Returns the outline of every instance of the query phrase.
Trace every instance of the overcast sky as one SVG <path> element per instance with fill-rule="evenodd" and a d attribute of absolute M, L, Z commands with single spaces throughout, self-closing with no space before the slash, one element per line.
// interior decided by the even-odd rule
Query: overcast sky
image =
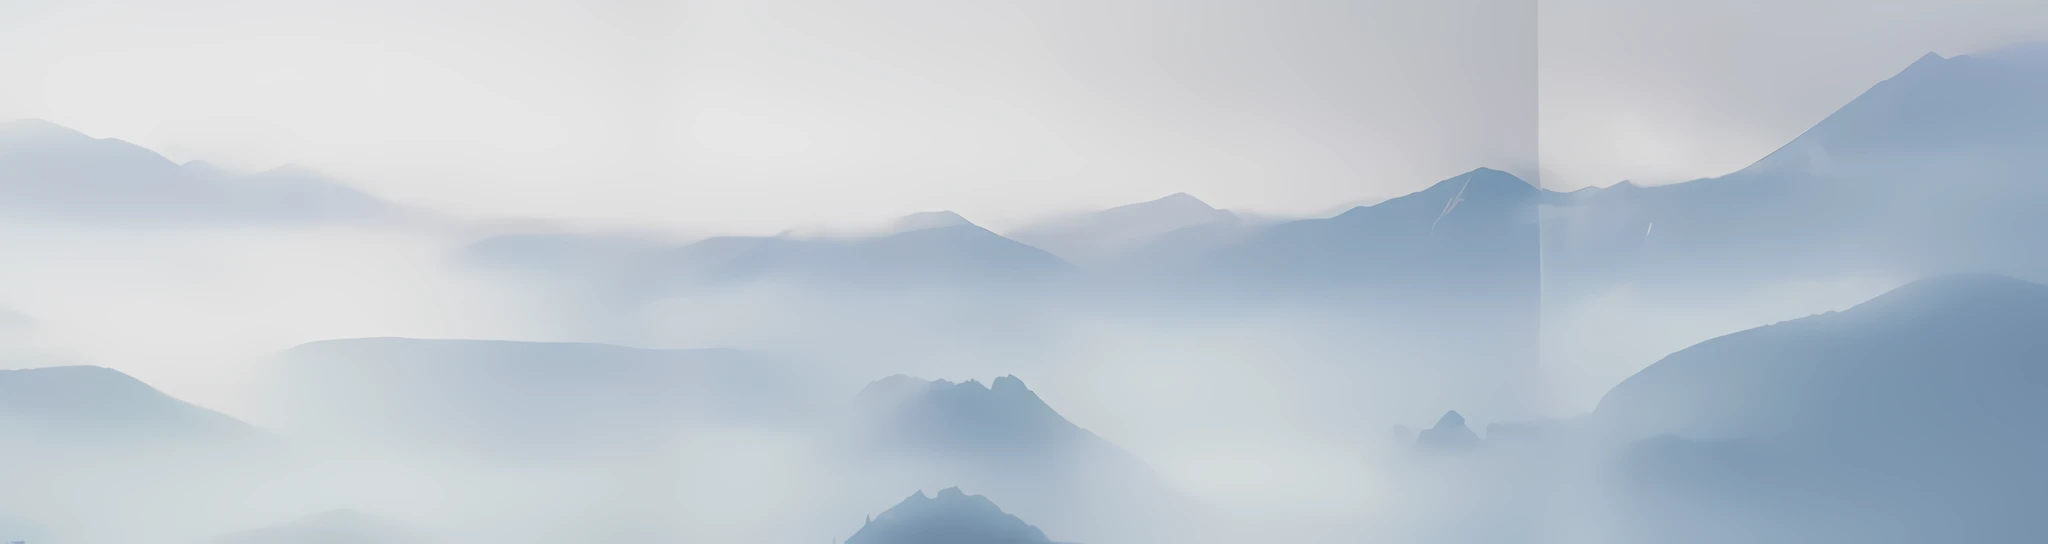
<path fill-rule="evenodd" d="M 1174 1 L 744 0 L 446 3 L 372 0 L 322 2 L 17 0 L 0 6 L 0 118 L 41 117 L 99 136 L 129 139 L 180 160 L 202 159 L 251 170 L 293 161 L 336 174 L 380 195 L 464 215 L 626 219 L 713 230 L 763 232 L 794 226 L 867 223 L 914 211 L 950 209 L 996 227 L 1049 211 L 1109 206 L 1187 191 L 1221 206 L 1282 213 L 1316 213 L 1359 199 L 1398 195 L 1480 165 L 1533 174 L 1541 135 L 1544 183 L 1557 189 L 1629 179 L 1666 181 L 1726 173 L 1762 155 L 1928 49 L 1954 55 L 2048 33 L 2048 7 L 2030 0 L 1719 2 L 1548 0 L 1540 7 L 1526 0 L 1394 1 Z"/>

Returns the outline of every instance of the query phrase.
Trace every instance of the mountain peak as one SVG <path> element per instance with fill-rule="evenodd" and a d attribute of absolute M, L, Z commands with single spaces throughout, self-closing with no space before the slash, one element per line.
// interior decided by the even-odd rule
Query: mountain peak
<path fill-rule="evenodd" d="M 1450 450 L 1467 448 L 1476 445 L 1479 441 L 1477 434 L 1467 427 L 1465 420 L 1458 412 L 1452 410 L 1443 415 L 1433 428 L 1422 430 L 1418 435 L 1416 441 L 1418 445 L 1427 448 Z"/>
<path fill-rule="evenodd" d="M 93 138 L 81 132 L 46 120 L 36 118 L 24 118 L 0 123 L 0 137 L 11 139 L 26 139 L 49 140 L 63 139 L 76 140 L 88 140 Z"/>
<path fill-rule="evenodd" d="M 1001 393 L 1006 392 L 1022 392 L 1026 393 L 1031 392 L 1020 379 L 1013 375 L 1006 375 L 995 378 L 992 382 L 990 389 L 995 392 Z"/>
<path fill-rule="evenodd" d="M 855 534 L 846 539 L 846 544 L 916 544 L 950 542 L 998 542 L 1024 544 L 1050 542 L 1043 532 L 1013 515 L 1007 513 L 984 496 L 966 494 L 957 487 L 949 487 L 928 498 L 921 490 L 879 515 L 873 517 Z"/>
<path fill-rule="evenodd" d="M 1452 410 L 1446 412 L 1438 421 L 1433 428 L 1445 429 L 1459 427 L 1463 427 L 1466 425 L 1465 420 L 1458 412 Z"/>
<path fill-rule="evenodd" d="M 1215 210 L 1215 208 L 1204 201 L 1186 192 L 1179 192 L 1150 201 L 1129 206 L 1143 206 L 1166 207 L 1193 210 Z"/>
<path fill-rule="evenodd" d="M 954 211 L 938 211 L 920 212 L 907 215 L 900 218 L 893 222 L 889 230 L 893 234 L 921 230 L 967 226 L 971 227 L 975 225 Z"/>
<path fill-rule="evenodd" d="M 1906 68 L 1908 70 L 1919 67 L 1936 64 L 1948 59 L 1931 51 L 1926 53 L 1917 59 Z"/>

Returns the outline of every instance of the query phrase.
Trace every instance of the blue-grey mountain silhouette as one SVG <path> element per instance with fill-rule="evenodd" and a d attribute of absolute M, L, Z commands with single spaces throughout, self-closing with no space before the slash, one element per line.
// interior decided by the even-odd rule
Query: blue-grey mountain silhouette
<path fill-rule="evenodd" d="M 21 439 L 0 456 L 32 450 L 55 449 L 74 455 L 84 452 L 112 455 L 145 454 L 155 448 L 258 446 L 274 440 L 266 433 L 226 415 L 173 398 L 132 377 L 112 369 L 90 366 L 67 366 L 0 371 L 0 434 Z"/>
<path fill-rule="evenodd" d="M 1214 208 L 1194 196 L 1184 193 L 1177 193 L 1156 200 L 1120 206 L 1093 212 L 1069 215 L 1046 220 L 1006 233 L 1011 239 L 1048 251 L 1070 262 L 1085 265 L 1102 264 L 1120 259 L 1129 251 L 1150 243 L 1167 234 L 1192 228 L 1219 229 L 1243 228 L 1243 220 L 1235 213 Z"/>
<path fill-rule="evenodd" d="M 624 291 L 628 299 L 757 282 L 781 282 L 832 288 L 879 289 L 930 289 L 987 287 L 1017 288 L 1053 282 L 1070 273 L 1073 266 L 1047 252 L 1002 237 L 949 212 L 931 212 L 907 217 L 883 234 L 832 238 L 812 238 L 789 236 L 722 236 L 680 245 L 664 245 L 627 239 L 558 234 L 531 234 L 485 239 L 465 250 L 474 261 L 498 268 L 550 271 Z"/>
<path fill-rule="evenodd" d="M 2034 234 L 2048 227 L 2039 209 L 2048 202 L 2048 184 L 2039 183 L 2037 151 L 2048 144 L 2048 75 L 2048 47 L 2033 46 L 1948 58 L 1930 54 L 1875 86 L 1773 153 L 1746 168 L 1722 177 L 1643 188 L 1630 184 L 1545 196 L 1550 205 L 1543 225 L 1547 289 L 1562 292 L 1623 282 L 1650 285 L 1707 285 L 1824 278 L 1850 273 L 1888 273 L 1917 276 L 1988 271 L 2036 279 L 2048 277 L 2048 239 Z"/>
<path fill-rule="evenodd" d="M 112 138 L 97 139 L 46 121 L 26 119 L 0 124 L 0 215 L 109 223 L 336 223 L 394 219 L 412 213 L 307 169 L 289 166 L 249 175 L 238 175 L 199 161 L 181 166 L 143 147 Z"/>
<path fill-rule="evenodd" d="M 1420 446 L 1428 449 L 1442 451 L 1453 451 L 1466 449 L 1477 446 L 1480 441 L 1478 435 L 1468 428 L 1463 417 L 1455 411 L 1450 411 L 1443 415 L 1433 427 L 1419 431 L 1415 442 Z"/>
<path fill-rule="evenodd" d="M 986 386 L 974 380 L 959 383 L 894 376 L 874 382 L 858 394 L 847 443 L 853 465 L 885 482 L 959 482 L 1005 502 L 1014 512 L 1084 541 L 1136 537 L 1131 520 L 1183 507 L 1149 467 L 1126 451 L 1065 419 L 1014 376 L 999 377 Z"/>
<path fill-rule="evenodd" d="M 128 531 L 141 527 L 177 527 L 196 516 L 219 515 L 240 500 L 256 500 L 291 484 L 277 469 L 292 453 L 281 439 L 221 413 L 180 401 L 122 372 L 100 367 L 73 366 L 0 371 L 0 435 L 7 439 L 0 451 L 0 510 L 38 523 L 41 534 L 79 541 L 132 541 L 142 536 Z"/>
<path fill-rule="evenodd" d="M 868 521 L 861 529 L 845 540 L 847 544 L 1047 544 L 1052 542 L 1043 532 L 1015 516 L 1006 513 L 992 501 L 981 495 L 968 495 L 956 487 L 941 490 L 930 498 L 920 491 Z"/>
<path fill-rule="evenodd" d="M 1624 439 L 1670 435 L 1703 442 L 1671 442 L 1646 454 L 1648 464 L 1678 463 L 1697 473 L 1699 464 L 1726 459 L 1714 469 L 1729 481 L 1742 477 L 1750 492 L 1807 493 L 1784 503 L 1831 507 L 1830 515 L 1885 521 L 1889 536 L 1882 541 L 2026 541 L 2040 534 L 2027 505 L 2048 504 L 2048 470 L 2037 461 L 2048 454 L 2048 441 L 2022 430 L 2037 426 L 2042 407 L 2039 393 L 2048 385 L 2048 287 L 1997 275 L 1938 277 L 1913 283 L 1850 309 L 1761 327 L 1713 339 L 1670 355 L 1617 385 L 1600 403 L 1593 418 L 1606 431 Z M 1700 447 L 1742 455 L 1694 455 Z M 1798 474 L 1796 480 L 1768 476 L 1779 473 Z"/>

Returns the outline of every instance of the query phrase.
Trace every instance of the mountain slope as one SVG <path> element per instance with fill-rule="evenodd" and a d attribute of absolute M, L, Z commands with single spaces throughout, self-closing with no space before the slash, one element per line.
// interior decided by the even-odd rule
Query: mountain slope
<path fill-rule="evenodd" d="M 978 382 L 927 381 L 906 376 L 895 376 L 871 383 L 855 398 L 855 406 L 841 430 L 849 469 L 870 476 L 875 487 L 900 486 L 909 481 L 923 485 L 959 485 L 973 487 L 1010 506 L 1013 512 L 1083 541 L 1111 541 L 1137 538 L 1133 521 L 1167 513 L 1186 515 L 1178 499 L 1146 465 L 1124 450 L 1066 420 L 1014 376 L 999 377 L 986 387 Z"/>
<path fill-rule="evenodd" d="M 268 443 L 269 435 L 224 414 L 177 400 L 127 375 L 111 369 L 88 366 L 69 366 L 0 371 L 0 432 L 25 439 L 9 451 L 54 449 L 114 456 L 142 453 L 155 448 L 238 447 Z"/>
<path fill-rule="evenodd" d="M 220 413 L 177 400 L 125 374 L 105 368 L 77 366 L 0 371 L 0 434 L 7 442 L 0 455 L 0 511 L 31 521 L 35 533 L 81 542 L 129 542 L 199 530 L 204 521 L 248 509 L 252 504 L 284 500 L 298 484 L 282 466 L 292 453 L 280 439 Z"/>
<path fill-rule="evenodd" d="M 763 283 L 782 283 L 808 287 L 871 290 L 938 289 L 1011 289 L 1045 285 L 1068 277 L 1074 267 L 1051 254 L 998 235 L 945 211 L 909 216 L 881 235 L 835 238 L 731 236 L 714 237 L 678 246 L 665 246 L 642 241 L 563 234 L 507 236 L 483 240 L 464 249 L 471 262 L 499 269 L 522 270 L 591 284 L 611 296 L 634 299 Z"/>
<path fill-rule="evenodd" d="M 1862 94 L 1775 152 L 1747 168 L 1721 177 L 1655 187 L 1620 186 L 1547 196 L 1544 226 L 1545 271 L 1559 289 L 1625 283 L 1696 286 L 1823 278 L 1852 273 L 1890 273 L 1909 277 L 1970 272 L 1993 272 L 2038 279 L 2048 275 L 2048 237 L 2037 236 L 2048 224 L 2038 210 L 2048 203 L 2048 184 L 2040 183 L 2038 152 L 2048 141 L 2048 67 L 2048 47 L 2036 46 L 1950 58 L 1928 55 Z"/>
<path fill-rule="evenodd" d="M 2048 470 L 2037 461 L 2048 454 L 2048 441 L 2027 430 L 2038 426 L 2043 405 L 2039 394 L 2048 384 L 2048 287 L 2003 276 L 1945 276 L 1912 283 L 1848 310 L 1761 327 L 1710 340 L 1670 355 L 1615 387 L 1599 404 L 1593 421 L 1623 439 L 1673 434 L 1705 443 L 1673 442 L 1636 454 L 1637 471 L 1668 480 L 1678 472 L 1722 476 L 1659 486 L 1658 493 L 1683 497 L 1690 512 L 1702 501 L 1722 507 L 1767 500 L 1779 504 L 1772 516 L 1805 511 L 1804 529 L 1825 535 L 1831 518 L 1851 518 L 1884 525 L 1883 538 L 1859 541 L 2027 541 L 2040 534 L 2027 505 L 2048 503 Z"/>
<path fill-rule="evenodd" d="M 1845 311 L 1820 315 L 1753 329 L 1710 340 L 1672 354 L 1617 385 L 1601 401 L 1595 413 L 1616 428 L 1636 435 L 1672 433 L 1701 438 L 1753 436 L 1795 436 L 1865 424 L 1890 425 L 1908 421 L 1945 434 L 1991 432 L 1993 421 L 2040 409 L 2031 391 L 2048 384 L 2048 312 L 2048 287 L 2000 276 L 1948 276 L 1915 282 Z"/>
<path fill-rule="evenodd" d="M 940 490 L 935 497 L 928 497 L 921 491 L 868 521 L 864 526 L 846 540 L 846 544 L 946 544 L 965 543 L 988 544 L 1051 544 L 1043 532 L 1012 515 L 1006 514 L 995 503 L 980 495 L 967 495 L 956 487 Z"/>
<path fill-rule="evenodd" d="M 24 217 L 112 223 L 322 223 L 366 221 L 396 218 L 407 211 L 303 168 L 287 167 L 250 175 L 235 175 L 203 163 L 178 165 L 147 149 L 117 139 L 97 139 L 45 121 L 26 119 L 0 124 L 0 213 Z"/>
<path fill-rule="evenodd" d="M 1115 260 L 1126 252 L 1174 231 L 1200 226 L 1237 224 L 1242 220 L 1230 211 L 1216 209 L 1187 193 L 1177 193 L 1160 199 L 1052 219 L 1022 228 L 1007 234 L 1012 239 L 1045 250 L 1070 262 L 1085 265 L 1097 264 Z"/>
<path fill-rule="evenodd" d="M 1533 290 L 1537 274 L 1537 188 L 1505 172 L 1482 168 L 1437 183 L 1427 189 L 1370 206 L 1358 207 L 1332 218 L 1296 221 L 1272 226 L 1241 242 L 1219 250 L 1199 262 L 1198 267 L 1227 282 L 1249 288 L 1285 289 L 1324 296 L 1346 292 L 1433 292 L 1445 288 L 1510 296 L 1517 290 Z"/>
<path fill-rule="evenodd" d="M 951 456 L 1009 456 L 1040 459 L 1050 453 L 1078 450 L 1085 454 L 1116 455 L 1122 452 L 1099 437 L 1067 421 L 1013 375 L 996 378 L 989 387 L 973 380 L 957 383 L 944 380 L 930 381 L 900 375 L 878 380 L 862 390 L 856 399 L 866 430 L 863 435 L 874 440 L 878 447 Z"/>

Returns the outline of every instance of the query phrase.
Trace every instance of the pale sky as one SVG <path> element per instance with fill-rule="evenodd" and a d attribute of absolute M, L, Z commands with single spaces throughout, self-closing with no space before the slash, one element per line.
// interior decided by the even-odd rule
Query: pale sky
<path fill-rule="evenodd" d="M 202 0 L 192 2 L 31 0 L 1 7 L 0 71 L 19 83 L 0 88 L 0 117 L 43 117 L 97 136 L 129 139 L 180 160 L 201 159 L 249 169 L 296 162 L 339 175 L 380 195 L 466 215 L 618 218 L 768 231 L 802 224 L 871 222 L 915 211 L 950 209 L 988 225 L 1044 213 L 1122 204 L 1186 191 L 1223 206 L 1278 212 L 1322 212 L 1341 202 L 1402 193 L 1481 165 L 1528 170 L 1534 165 L 1533 5 L 1525 0 L 1431 2 L 1227 1 L 694 0 L 685 2 L 273 2 Z"/>
<path fill-rule="evenodd" d="M 293 161 L 335 174 L 376 194 L 465 216 L 627 220 L 718 231 L 770 232 L 797 226 L 870 223 L 910 212 L 949 209 L 998 228 L 1047 212 L 1103 207 L 1188 191 L 1218 206 L 1274 213 L 1324 213 L 1340 203 L 1401 194 L 1478 166 L 1533 173 L 1540 134 L 1545 186 L 1564 188 L 1624 180 L 1669 181 L 1725 173 L 1765 154 L 1865 88 L 1930 50 L 1952 55 L 2038 36 L 2048 27 L 2048 8 L 2033 0 L 1720 2 L 1544 0 L 1476 0 L 1126 1 L 786 0 L 407 2 L 388 0 L 300 2 L 15 0 L 0 7 L 0 118 L 41 117 L 99 136 L 129 139 L 179 160 L 202 159 L 251 170 Z"/>

